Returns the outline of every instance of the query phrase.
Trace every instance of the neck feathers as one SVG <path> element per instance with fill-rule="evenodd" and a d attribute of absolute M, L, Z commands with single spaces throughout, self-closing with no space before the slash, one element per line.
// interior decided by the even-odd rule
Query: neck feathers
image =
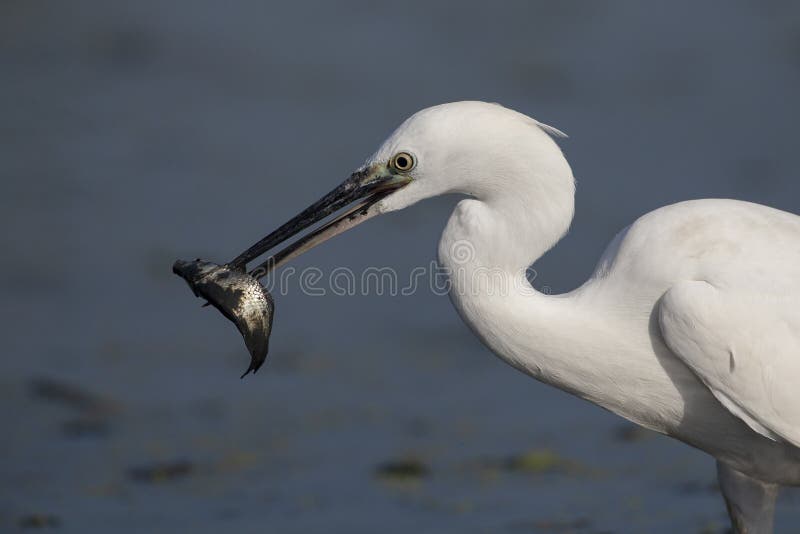
<path fill-rule="evenodd" d="M 454 245 L 468 246 L 475 264 L 485 268 L 500 269 L 513 274 L 523 272 L 561 239 L 569 229 L 574 213 L 574 180 L 569 166 L 558 149 L 543 165 L 537 165 L 536 169 L 517 169 L 507 175 L 486 180 L 485 183 L 501 185 L 473 192 L 474 199 L 465 200 L 458 204 L 445 229 L 440 246 L 440 259 L 444 265 L 459 261 L 459 257 L 452 257 Z"/>

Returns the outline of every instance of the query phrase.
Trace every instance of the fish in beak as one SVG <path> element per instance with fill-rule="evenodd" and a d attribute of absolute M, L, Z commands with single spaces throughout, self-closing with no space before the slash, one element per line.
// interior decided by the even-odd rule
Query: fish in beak
<path fill-rule="evenodd" d="M 196 296 L 204 298 L 237 326 L 251 355 L 250 365 L 244 375 L 258 370 L 266 359 L 274 312 L 273 298 L 258 281 L 274 269 L 325 241 L 377 215 L 376 204 L 394 191 L 410 183 L 412 178 L 386 164 L 375 164 L 355 172 L 340 185 L 226 264 L 219 265 L 201 260 L 174 262 L 173 272 L 185 279 Z M 248 272 L 247 264 L 308 228 L 336 213 L 339 215 L 288 245 Z"/>
<path fill-rule="evenodd" d="M 266 358 L 274 313 L 274 302 L 272 297 L 254 277 L 226 266 L 198 259 L 193 261 L 176 261 L 173 266 L 173 272 L 185 279 L 196 296 L 205 298 L 207 302 L 215 307 L 227 318 L 234 323 L 242 336 L 251 356 L 251 362 L 242 377 L 257 370 Z"/>

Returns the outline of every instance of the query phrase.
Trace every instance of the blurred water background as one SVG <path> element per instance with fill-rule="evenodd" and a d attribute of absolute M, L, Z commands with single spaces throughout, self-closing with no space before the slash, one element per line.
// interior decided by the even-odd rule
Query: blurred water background
<path fill-rule="evenodd" d="M 447 298 L 423 289 L 410 296 L 310 296 L 296 290 L 279 297 L 269 361 L 258 375 L 239 380 L 248 358 L 236 330 L 213 311 L 204 310 L 169 268 L 176 257 L 227 260 L 346 177 L 402 119 L 424 106 L 462 99 L 497 101 L 565 130 L 572 137 L 560 142 L 578 179 L 577 214 L 571 233 L 537 265 L 536 286 L 558 292 L 580 285 L 614 232 L 659 205 L 694 197 L 734 197 L 800 211 L 797 165 L 800 71 L 800 4 L 791 1 L 627 2 L 438 2 L 76 1 L 5 0 L 0 6 L 0 247 L 0 330 L 4 346 L 0 367 L 0 531 L 41 528 L 70 532 L 341 532 L 354 533 L 527 532 L 724 532 L 727 520 L 711 459 L 685 445 L 636 429 L 598 408 L 531 380 L 497 360 L 463 327 Z M 429 264 L 454 199 L 445 197 L 369 223 L 295 261 L 296 268 L 394 266 L 401 274 Z M 777 510 L 779 532 L 794 532 L 800 522 L 800 493 L 786 491 Z"/>

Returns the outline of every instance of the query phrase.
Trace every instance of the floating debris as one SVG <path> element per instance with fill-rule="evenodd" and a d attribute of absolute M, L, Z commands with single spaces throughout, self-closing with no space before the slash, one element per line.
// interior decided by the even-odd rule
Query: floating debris
<path fill-rule="evenodd" d="M 226 265 L 220 265 L 198 259 L 194 261 L 176 261 L 173 266 L 173 272 L 186 280 L 195 295 L 204 298 L 227 318 L 234 323 L 243 337 L 252 361 L 242 377 L 251 372 L 255 373 L 266 359 L 274 312 L 274 303 L 271 295 L 255 278 L 243 271 L 233 269 Z"/>
<path fill-rule="evenodd" d="M 91 414 L 96 416 L 113 414 L 119 411 L 119 405 L 111 400 L 88 391 L 82 387 L 57 380 L 48 378 L 33 378 L 29 384 L 31 394 L 36 398 L 64 405 L 87 414 Z"/>
<path fill-rule="evenodd" d="M 388 460 L 378 465 L 375 469 L 375 476 L 380 479 L 394 481 L 416 481 L 431 475 L 431 470 L 426 464 L 417 458 L 410 457 L 401 459 Z"/>
<path fill-rule="evenodd" d="M 45 528 L 58 528 L 61 524 L 59 517 L 51 514 L 28 514 L 30 515 L 25 515 L 19 518 L 18 523 L 19 527 L 24 529 Z"/>
<path fill-rule="evenodd" d="M 155 463 L 148 465 L 140 466 L 129 469 L 128 474 L 132 480 L 139 482 L 154 483 L 161 483 L 184 477 L 189 475 L 196 469 L 192 462 L 185 460 L 179 460 L 171 462 Z"/>
<path fill-rule="evenodd" d="M 464 463 L 464 469 L 473 474 L 478 475 L 483 482 L 494 482 L 503 474 L 538 476 L 557 474 L 562 474 L 580 476 L 601 476 L 600 472 L 584 465 L 580 462 L 563 457 L 553 450 L 545 448 L 536 448 L 521 453 L 499 458 L 480 458 Z"/>
<path fill-rule="evenodd" d="M 524 453 L 512 456 L 506 459 L 503 466 L 507 471 L 535 474 L 541 474 L 564 471 L 573 464 L 549 449 L 534 449 Z"/>

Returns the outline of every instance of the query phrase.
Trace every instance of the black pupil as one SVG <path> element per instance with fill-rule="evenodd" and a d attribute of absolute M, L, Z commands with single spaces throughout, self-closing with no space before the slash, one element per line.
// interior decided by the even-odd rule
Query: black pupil
<path fill-rule="evenodd" d="M 408 158 L 404 156 L 399 156 L 396 161 L 396 166 L 401 169 L 406 169 L 409 163 Z"/>

